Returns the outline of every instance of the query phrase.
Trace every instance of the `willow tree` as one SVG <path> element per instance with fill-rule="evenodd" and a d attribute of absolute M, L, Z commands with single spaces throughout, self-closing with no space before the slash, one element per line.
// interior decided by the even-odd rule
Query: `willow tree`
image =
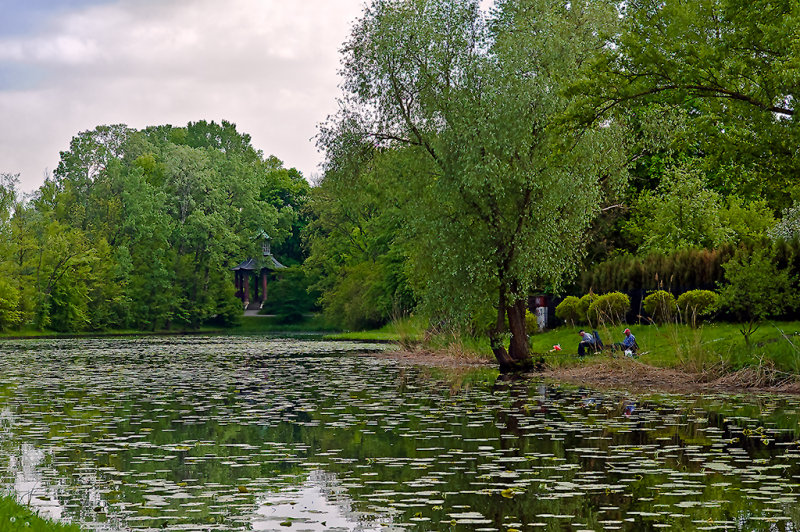
<path fill-rule="evenodd" d="M 622 176 L 620 123 L 610 121 L 597 128 L 568 133 L 558 119 L 569 103 L 561 88 L 580 64 L 603 43 L 603 28 L 616 20 L 615 10 L 603 2 L 567 2 L 552 0 L 514 0 L 499 2 L 490 15 L 481 11 L 478 0 L 374 0 L 353 28 L 351 39 L 344 45 L 342 112 L 324 128 L 321 138 L 332 159 L 341 158 L 342 147 L 361 145 L 360 141 L 344 142 L 341 137 L 356 134 L 382 149 L 404 149 L 406 165 L 388 182 L 404 205 L 410 269 L 423 302 L 439 321 L 462 324 L 487 304 L 496 308 L 496 322 L 491 332 L 492 348 L 502 370 L 526 367 L 531 362 L 525 322 L 526 299 L 532 290 L 557 287 L 574 269 L 583 251 L 582 235 L 601 204 L 604 188 Z"/>

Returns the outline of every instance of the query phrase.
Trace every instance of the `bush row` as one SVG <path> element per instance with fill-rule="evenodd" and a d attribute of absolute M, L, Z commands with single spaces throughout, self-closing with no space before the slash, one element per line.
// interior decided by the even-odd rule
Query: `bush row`
<path fill-rule="evenodd" d="M 683 293 L 676 299 L 672 293 L 662 290 L 656 290 L 643 299 L 643 308 L 648 317 L 658 323 L 677 321 L 693 325 L 700 319 L 706 318 L 714 314 L 719 308 L 720 297 L 717 293 L 707 290 L 693 290 Z M 622 323 L 631 309 L 629 296 L 620 292 L 612 292 L 600 295 L 590 292 L 582 297 L 568 296 L 555 309 L 556 317 L 570 325 L 585 324 L 593 326 Z"/>

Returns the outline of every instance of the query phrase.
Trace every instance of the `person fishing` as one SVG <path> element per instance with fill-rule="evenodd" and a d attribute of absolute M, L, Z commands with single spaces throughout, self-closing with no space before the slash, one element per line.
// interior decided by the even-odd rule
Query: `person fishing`
<path fill-rule="evenodd" d="M 580 330 L 578 334 L 581 336 L 581 340 L 578 346 L 578 356 L 583 357 L 586 353 L 586 349 L 589 348 L 593 350 L 595 349 L 595 337 L 590 333 L 585 332 L 584 330 Z"/>
<path fill-rule="evenodd" d="M 625 336 L 622 342 L 617 342 L 612 345 L 612 350 L 620 349 L 624 351 L 629 351 L 634 355 L 638 349 L 638 345 L 634 336 L 629 328 L 626 328 L 623 332 Z"/>

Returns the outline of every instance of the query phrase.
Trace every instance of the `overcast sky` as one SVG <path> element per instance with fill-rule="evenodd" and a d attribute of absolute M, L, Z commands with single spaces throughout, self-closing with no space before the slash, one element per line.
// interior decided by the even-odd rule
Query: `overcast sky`
<path fill-rule="evenodd" d="M 135 128 L 164 124 L 179 126 L 200 119 L 235 122 L 239 131 L 251 134 L 254 146 L 281 159 L 287 167 L 296 167 L 309 179 L 322 161 L 312 140 L 318 123 L 337 109 L 339 50 L 363 7 L 363 0 L 0 0 L 0 172 L 20 173 L 22 191 L 31 191 L 43 183 L 45 170 L 53 171 L 73 135 L 100 125 L 122 123 Z"/>

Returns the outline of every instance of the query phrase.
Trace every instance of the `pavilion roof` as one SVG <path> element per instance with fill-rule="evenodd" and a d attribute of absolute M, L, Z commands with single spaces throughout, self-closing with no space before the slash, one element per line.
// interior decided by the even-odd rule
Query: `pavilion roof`
<path fill-rule="evenodd" d="M 241 270 L 248 271 L 256 271 L 265 268 L 271 270 L 278 270 L 287 268 L 282 264 L 272 255 L 267 255 L 260 260 L 249 258 L 230 270 L 237 271 Z"/>

